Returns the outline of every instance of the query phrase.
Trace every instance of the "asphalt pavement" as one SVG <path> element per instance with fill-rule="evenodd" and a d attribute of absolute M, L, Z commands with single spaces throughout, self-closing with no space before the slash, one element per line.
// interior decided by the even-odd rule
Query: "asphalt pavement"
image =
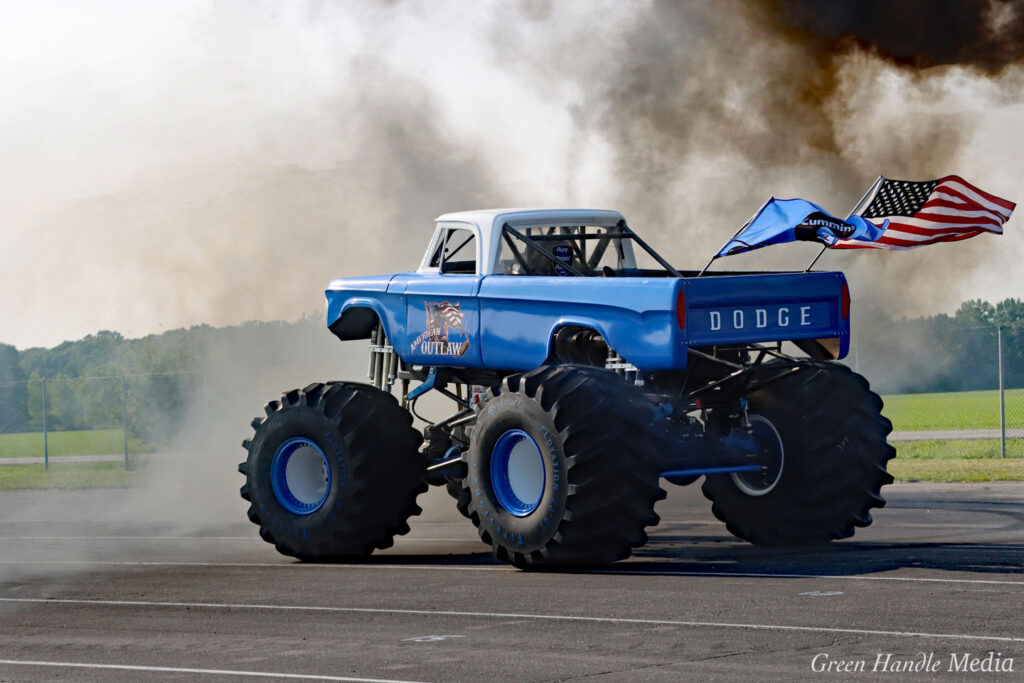
<path fill-rule="evenodd" d="M 696 487 L 674 488 L 657 509 L 663 520 L 633 559 L 603 568 L 577 572 L 523 572 L 496 563 L 443 491 L 432 490 L 411 534 L 365 563 L 321 565 L 294 562 L 258 539 L 254 526 L 237 518 L 185 528 L 149 514 L 133 517 L 130 491 L 4 492 L 0 499 L 0 680 L 262 680 L 531 681 L 885 679 L 1021 680 L 1024 662 L 1024 483 L 961 485 L 904 484 L 887 487 L 888 507 L 875 512 L 875 525 L 821 550 L 763 550 L 730 537 Z M 960 671 L 960 666 L 1003 671 Z"/>

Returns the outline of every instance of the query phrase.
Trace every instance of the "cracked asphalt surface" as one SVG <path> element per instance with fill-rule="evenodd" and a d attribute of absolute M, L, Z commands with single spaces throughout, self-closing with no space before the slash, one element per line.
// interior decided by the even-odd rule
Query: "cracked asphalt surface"
<path fill-rule="evenodd" d="M 732 538 L 713 516 L 697 487 L 675 488 L 657 508 L 663 520 L 631 560 L 601 569 L 571 573 L 521 572 L 496 563 L 442 490 L 432 490 L 412 533 L 364 564 L 306 565 L 278 555 L 242 517 L 188 532 L 155 522 L 113 519 L 122 491 L 61 491 L 62 508 L 76 510 L 71 519 L 38 504 L 40 492 L 4 492 L 0 499 L 0 680 L 178 680 L 263 679 L 444 681 L 449 680 L 758 680 L 894 678 L 893 672 L 870 672 L 879 654 L 915 661 L 933 652 L 940 671 L 895 674 L 896 678 L 970 677 L 1021 679 L 1024 665 L 1024 483 L 962 485 L 903 484 L 885 488 L 888 506 L 875 512 L 874 525 L 826 548 L 800 551 L 759 549 Z M 985 657 L 990 651 L 1014 672 L 979 673 L 947 672 L 951 653 Z M 866 661 L 864 673 L 815 672 L 811 663 Z"/>

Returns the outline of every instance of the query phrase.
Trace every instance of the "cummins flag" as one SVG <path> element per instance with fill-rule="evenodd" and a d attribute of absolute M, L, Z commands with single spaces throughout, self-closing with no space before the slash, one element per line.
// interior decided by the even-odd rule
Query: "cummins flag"
<path fill-rule="evenodd" d="M 916 182 L 881 178 L 873 189 L 874 194 L 859 214 L 876 224 L 889 223 L 888 229 L 876 242 L 867 242 L 840 240 L 834 248 L 863 248 L 908 249 L 935 243 L 963 240 L 985 232 L 1002 234 L 1002 227 L 1015 208 L 1015 203 L 984 192 L 957 176 L 947 176 L 937 180 Z"/>
<path fill-rule="evenodd" d="M 887 221 L 877 225 L 859 216 L 852 216 L 845 220 L 835 218 L 813 203 L 802 199 L 789 199 L 781 200 L 772 198 L 767 202 L 742 231 L 732 238 L 718 253 L 715 258 L 741 253 L 766 246 L 796 241 L 814 241 L 831 246 L 842 240 L 865 241 L 876 241 L 884 234 Z"/>

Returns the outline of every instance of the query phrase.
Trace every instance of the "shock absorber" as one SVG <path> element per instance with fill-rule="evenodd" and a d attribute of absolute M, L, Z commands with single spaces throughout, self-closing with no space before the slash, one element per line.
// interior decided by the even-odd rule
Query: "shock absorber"
<path fill-rule="evenodd" d="M 376 376 L 376 385 L 378 389 L 383 389 L 385 380 L 384 371 L 385 354 L 383 352 L 384 339 L 385 337 L 382 323 L 378 323 L 376 338 L 376 366 L 375 370 Z"/>
<path fill-rule="evenodd" d="M 368 377 L 371 385 L 383 391 L 386 386 L 388 391 L 396 378 L 397 366 L 397 355 L 389 343 L 385 335 L 382 323 L 378 323 L 370 337 Z"/>
<path fill-rule="evenodd" d="M 377 382 L 376 373 L 376 358 L 375 349 L 380 331 L 380 323 L 378 322 L 377 326 L 372 330 L 370 336 L 368 378 L 371 385 L 376 386 Z"/>

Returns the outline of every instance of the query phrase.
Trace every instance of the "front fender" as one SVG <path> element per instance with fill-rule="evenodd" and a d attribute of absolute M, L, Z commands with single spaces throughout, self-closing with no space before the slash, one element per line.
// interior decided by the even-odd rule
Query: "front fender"
<path fill-rule="evenodd" d="M 386 309 L 379 302 L 364 298 L 351 299 L 344 305 L 336 316 L 328 315 L 328 328 L 341 340 L 369 339 L 379 321 L 384 321 L 385 333 L 390 338 Z"/>
<path fill-rule="evenodd" d="M 383 323 L 386 336 L 392 340 L 404 324 L 404 304 L 402 295 L 386 291 L 393 275 L 363 278 L 338 279 L 332 282 L 326 291 L 327 307 L 327 323 L 330 330 L 342 340 L 369 339 L 378 320 Z"/>

